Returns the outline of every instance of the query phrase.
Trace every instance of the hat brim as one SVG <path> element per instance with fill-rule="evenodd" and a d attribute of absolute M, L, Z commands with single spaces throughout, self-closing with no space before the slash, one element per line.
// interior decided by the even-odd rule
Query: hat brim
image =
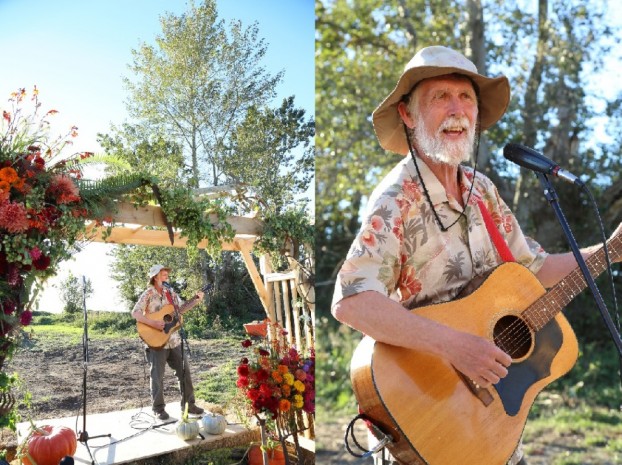
<path fill-rule="evenodd" d="M 165 270 L 169 272 L 171 271 L 171 269 L 167 267 L 164 267 L 160 269 L 159 268 L 158 272 L 157 272 L 153 274 L 149 277 L 149 280 L 153 279 L 158 274 L 162 271 Z"/>
<path fill-rule="evenodd" d="M 479 88 L 479 116 L 482 131 L 488 129 L 498 121 L 506 111 L 510 100 L 510 88 L 508 79 L 504 76 L 490 78 L 458 68 L 452 67 L 423 66 L 410 69 L 403 73 L 395 88 L 389 95 L 374 111 L 372 115 L 372 120 L 375 132 L 381 145 L 384 149 L 405 155 L 410 151 L 404 132 L 403 123 L 397 109 L 398 104 L 404 95 L 411 91 L 414 86 L 422 80 L 452 74 L 458 74 L 466 76 L 473 80 Z"/>

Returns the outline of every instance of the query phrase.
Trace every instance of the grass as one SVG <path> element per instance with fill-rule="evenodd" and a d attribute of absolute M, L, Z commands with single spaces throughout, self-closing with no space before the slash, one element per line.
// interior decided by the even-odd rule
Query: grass
<path fill-rule="evenodd" d="M 237 378 L 237 364 L 233 361 L 229 361 L 215 369 L 210 370 L 207 374 L 201 376 L 206 379 L 199 381 L 195 387 L 196 396 L 203 399 L 211 403 L 228 403 L 234 397 L 237 392 L 236 382 Z"/>
<path fill-rule="evenodd" d="M 620 463 L 622 459 L 622 412 L 604 407 L 590 405 L 583 400 L 574 406 L 555 406 L 546 414 L 531 415 L 525 429 L 524 439 L 525 449 L 528 457 L 542 454 L 547 449 L 552 454 L 550 464 L 554 465 L 593 464 L 607 464 Z M 547 395 L 543 393 L 542 397 L 546 401 Z"/>

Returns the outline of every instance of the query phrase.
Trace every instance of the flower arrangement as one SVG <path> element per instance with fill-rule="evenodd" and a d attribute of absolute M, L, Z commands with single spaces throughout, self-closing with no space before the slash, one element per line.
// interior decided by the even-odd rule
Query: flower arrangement
<path fill-rule="evenodd" d="M 72 246 L 84 229 L 84 219 L 87 213 L 76 182 L 82 176 L 75 160 L 90 157 L 90 153 L 79 153 L 70 158 L 61 159 L 59 155 L 63 148 L 72 143 L 71 139 L 77 136 L 77 127 L 72 127 L 67 134 L 48 144 L 49 119 L 58 112 L 52 109 L 39 118 L 40 105 L 36 86 L 31 97 L 34 107 L 33 113 L 29 116 L 22 115 L 23 105 L 27 94 L 24 88 L 10 94 L 11 110 L 2 111 L 0 139 L 0 369 L 3 360 L 10 352 L 18 327 L 29 325 L 32 318 L 31 307 L 31 291 L 38 278 L 44 278 L 52 274 L 56 265 L 70 256 Z"/>
<path fill-rule="evenodd" d="M 286 332 L 276 323 L 268 322 L 269 328 L 268 333 L 269 337 L 263 338 L 261 343 L 254 343 L 249 339 L 243 340 L 242 345 L 251 350 L 251 356 L 242 359 L 237 368 L 238 377 L 237 385 L 246 399 L 249 411 L 261 422 L 266 418 L 274 422 L 279 440 L 285 449 L 285 439 L 291 435 L 298 449 L 297 434 L 304 429 L 302 413 L 315 414 L 315 355 L 313 349 L 308 356 L 304 356 L 286 342 Z"/>

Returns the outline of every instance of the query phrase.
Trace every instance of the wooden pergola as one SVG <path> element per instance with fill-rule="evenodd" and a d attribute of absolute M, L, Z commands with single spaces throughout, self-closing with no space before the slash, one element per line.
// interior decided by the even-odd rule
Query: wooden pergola
<path fill-rule="evenodd" d="M 231 241 L 221 243 L 222 250 L 240 252 L 267 316 L 271 320 L 279 323 L 288 330 L 290 342 L 295 343 L 300 348 L 304 346 L 308 348 L 314 346 L 315 320 L 314 304 L 309 305 L 308 324 L 301 324 L 301 310 L 295 301 L 302 297 L 308 302 L 314 300 L 313 287 L 304 278 L 303 273 L 293 270 L 287 273 L 273 273 L 270 266 L 270 259 L 266 256 L 260 257 L 261 274 L 252 257 L 253 245 L 263 230 L 263 222 L 256 218 L 240 216 L 229 216 L 226 221 L 233 228 L 235 235 Z M 167 228 L 167 220 L 160 206 L 149 205 L 140 206 L 127 202 L 119 202 L 112 216 L 112 226 L 101 225 L 94 221 L 88 224 L 85 236 L 91 241 L 98 242 L 152 246 L 161 246 L 185 248 L 188 240 L 180 235 L 180 231 L 174 231 L 172 244 Z M 217 215 L 212 215 L 211 220 L 215 227 L 219 226 Z M 198 248 L 205 248 L 208 244 L 204 241 L 198 244 Z M 154 226 L 161 229 L 149 229 Z"/>

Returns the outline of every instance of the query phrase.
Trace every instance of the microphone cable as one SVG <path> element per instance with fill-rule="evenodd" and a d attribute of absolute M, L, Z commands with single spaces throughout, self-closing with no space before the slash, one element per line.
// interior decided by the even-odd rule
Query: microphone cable
<path fill-rule="evenodd" d="M 603 248 L 606 262 L 607 274 L 609 278 L 613 302 L 613 315 L 615 319 L 615 324 L 619 336 L 621 329 L 619 311 L 614 280 L 612 270 L 612 266 L 609 254 L 607 242 L 607 234 L 603 224 L 599 209 L 595 199 L 585 183 L 579 184 L 581 188 L 588 196 L 595 212 L 602 238 L 603 244 Z M 619 372 L 621 387 L 622 385 L 622 358 L 619 357 Z"/>

